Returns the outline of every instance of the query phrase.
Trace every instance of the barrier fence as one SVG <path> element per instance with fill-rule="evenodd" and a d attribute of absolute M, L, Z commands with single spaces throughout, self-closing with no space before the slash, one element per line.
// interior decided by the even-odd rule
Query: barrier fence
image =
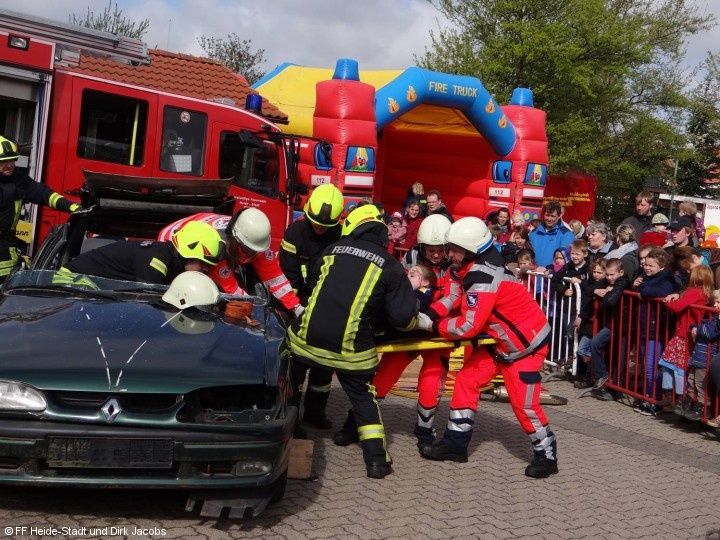
<path fill-rule="evenodd" d="M 663 300 L 658 298 L 642 299 L 637 292 L 625 291 L 610 321 L 603 320 L 604 313 L 598 300 L 594 299 L 593 337 L 603 327 L 609 328 L 610 338 L 603 352 L 609 378 L 604 387 L 617 394 L 623 394 L 659 407 L 675 407 L 689 400 L 686 382 L 689 370 L 687 365 L 673 369 L 663 354 L 678 328 L 678 317 L 667 309 Z M 543 381 L 560 376 L 567 376 L 577 380 L 588 369 L 588 379 L 592 380 L 592 363 L 588 362 L 582 371 L 577 363 L 586 361 L 578 357 L 578 336 L 574 323 L 582 301 L 580 287 L 574 283 L 571 287 L 572 294 L 568 296 L 558 294 L 550 277 L 529 271 L 522 278 L 529 290 L 545 313 L 552 328 L 550 350 L 545 364 L 550 373 Z M 709 376 L 712 357 L 718 353 L 718 343 L 709 343 L 704 354 L 707 366 L 702 384 L 701 421 L 705 422 L 720 415 L 720 397 Z M 694 305 L 687 309 L 696 310 L 702 323 L 710 321 L 720 310 L 708 306 Z M 687 342 L 686 356 L 692 354 L 696 341 L 691 338 Z M 720 355 L 716 366 L 720 367 Z"/>

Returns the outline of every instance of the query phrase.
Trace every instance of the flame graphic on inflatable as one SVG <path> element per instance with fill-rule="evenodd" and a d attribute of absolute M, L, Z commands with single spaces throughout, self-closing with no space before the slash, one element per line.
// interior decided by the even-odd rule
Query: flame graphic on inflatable
<path fill-rule="evenodd" d="M 488 114 L 492 114 L 495 110 L 495 106 L 492 100 L 490 100 L 487 104 L 485 108 L 485 110 Z"/>
<path fill-rule="evenodd" d="M 392 98 L 388 98 L 388 108 L 390 113 L 394 114 L 398 112 L 400 108 L 398 103 L 397 102 L 397 101 Z"/>
<path fill-rule="evenodd" d="M 417 97 L 417 96 L 416 92 L 412 86 L 408 86 L 407 97 L 407 101 L 412 102 L 416 101 Z"/>
<path fill-rule="evenodd" d="M 498 124 L 500 128 L 506 128 L 507 126 L 507 119 L 505 115 L 504 115 L 499 119 Z"/>

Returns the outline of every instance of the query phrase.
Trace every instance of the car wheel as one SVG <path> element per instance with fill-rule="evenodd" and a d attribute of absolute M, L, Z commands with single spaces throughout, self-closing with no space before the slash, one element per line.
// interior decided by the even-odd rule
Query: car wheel
<path fill-rule="evenodd" d="M 287 468 L 282 475 L 276 480 L 273 486 L 273 494 L 270 500 L 270 504 L 278 502 L 282 499 L 285 493 L 287 484 L 288 474 Z"/>

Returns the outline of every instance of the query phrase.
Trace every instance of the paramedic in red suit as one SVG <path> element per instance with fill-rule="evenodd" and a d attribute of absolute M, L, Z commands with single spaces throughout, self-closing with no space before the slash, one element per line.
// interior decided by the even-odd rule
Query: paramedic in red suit
<path fill-rule="evenodd" d="M 396 351 L 383 353 L 377 372 L 373 378 L 377 401 L 383 400 L 397 382 L 408 365 L 421 354 L 423 362 L 418 377 L 417 387 L 418 391 L 417 416 L 414 432 L 418 440 L 418 448 L 435 440 L 434 416 L 439 402 L 439 393 L 449 366 L 449 359 L 452 348 L 447 348 L 418 351 Z M 406 271 L 418 264 L 426 265 L 434 270 L 437 282 L 434 300 L 429 309 L 430 317 L 434 319 L 449 315 L 452 309 L 459 306 L 459 287 L 456 281 L 446 281 L 450 263 L 444 255 L 444 237 L 451 224 L 443 214 L 435 214 L 424 219 L 418 231 L 418 245 L 407 253 L 403 261 Z M 358 441 L 357 429 L 350 412 L 342 429 L 334 435 L 333 440 L 336 445 L 345 446 Z"/>
<path fill-rule="evenodd" d="M 436 321 L 424 320 L 420 326 L 429 326 L 446 339 L 473 338 L 484 332 L 497 341 L 493 348 L 475 347 L 458 373 L 450 406 L 450 416 L 442 441 L 421 448 L 421 455 L 430 460 L 466 462 L 468 458 L 467 452 L 479 399 L 479 389 L 499 374 L 503 376 L 513 410 L 523 429 L 529 435 L 533 448 L 534 458 L 524 471 L 527 476 L 541 478 L 557 473 L 556 439 L 549 427 L 547 418 L 539 402 L 541 387 L 540 370 L 548 350 L 550 327 L 546 318 L 527 290 L 517 279 L 504 269 L 502 257 L 493 246 L 493 238 L 483 221 L 475 217 L 465 217 L 452 224 L 446 236 L 446 246 L 452 267 L 462 286 L 461 315 Z"/>
<path fill-rule="evenodd" d="M 170 224 L 159 233 L 158 240 L 164 241 L 172 237 L 173 233 L 189 221 L 200 221 L 212 225 L 226 240 L 225 258 L 216 266 L 208 274 L 223 292 L 231 294 L 253 294 L 252 289 L 254 283 L 261 281 L 275 298 L 289 311 L 297 316 L 303 311 L 299 299 L 281 269 L 277 258 L 269 248 L 271 240 L 271 227 L 269 219 L 260 209 L 249 207 L 240 210 L 232 216 L 212 213 L 198 213 Z"/>

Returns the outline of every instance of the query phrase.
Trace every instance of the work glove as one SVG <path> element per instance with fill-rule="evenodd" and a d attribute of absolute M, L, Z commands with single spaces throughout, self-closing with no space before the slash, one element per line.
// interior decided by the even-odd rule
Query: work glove
<path fill-rule="evenodd" d="M 292 309 L 295 318 L 299 318 L 304 311 L 306 309 L 301 305 L 299 304 Z"/>
<path fill-rule="evenodd" d="M 423 313 L 419 313 L 417 317 L 417 321 L 416 328 L 422 330 L 429 331 L 433 331 L 433 322 L 431 318 L 427 315 Z"/>

